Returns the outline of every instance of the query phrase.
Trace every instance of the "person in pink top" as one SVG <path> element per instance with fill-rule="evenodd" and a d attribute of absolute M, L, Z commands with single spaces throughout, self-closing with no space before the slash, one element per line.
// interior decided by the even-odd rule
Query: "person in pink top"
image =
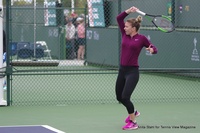
<path fill-rule="evenodd" d="M 77 42 L 79 47 L 78 50 L 78 55 L 77 56 L 78 60 L 82 60 L 80 59 L 84 60 L 85 52 L 85 42 L 86 44 L 85 37 L 85 27 L 84 18 L 77 18 L 78 23 L 77 30 L 77 34 L 78 38 Z"/>
<path fill-rule="evenodd" d="M 141 51 L 143 47 L 146 47 L 146 50 L 153 54 L 157 54 L 157 48 L 143 35 L 138 33 L 142 19 L 141 15 L 136 18 L 130 18 L 128 19 L 124 22 L 125 17 L 132 13 L 136 12 L 137 8 L 136 7 L 132 7 L 119 14 L 116 18 L 121 32 L 122 40 L 121 45 L 120 66 L 116 82 L 115 90 L 116 92 L 116 99 L 125 106 L 128 113 L 128 117 L 125 120 L 126 125 L 121 128 L 124 130 L 130 130 L 139 128 L 135 120 L 135 117 L 140 115 L 140 113 L 139 112 L 135 110 L 133 103 L 131 101 L 131 96 L 139 80 L 139 69 L 138 58 Z"/>

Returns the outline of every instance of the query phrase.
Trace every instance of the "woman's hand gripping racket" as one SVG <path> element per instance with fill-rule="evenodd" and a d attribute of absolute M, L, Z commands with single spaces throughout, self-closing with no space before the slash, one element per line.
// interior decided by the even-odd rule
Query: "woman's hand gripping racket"
<path fill-rule="evenodd" d="M 175 30 L 173 29 L 175 29 L 173 24 L 171 20 L 172 19 L 168 17 L 163 15 L 153 15 L 147 14 L 139 10 L 136 10 L 136 12 L 144 16 L 149 20 L 161 31 L 166 33 L 170 33 L 171 32 Z M 150 18 L 151 17 L 153 18 Z"/>

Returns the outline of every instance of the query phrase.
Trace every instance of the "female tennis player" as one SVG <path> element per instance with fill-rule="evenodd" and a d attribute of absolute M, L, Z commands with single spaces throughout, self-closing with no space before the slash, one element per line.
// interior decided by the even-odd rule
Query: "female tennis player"
<path fill-rule="evenodd" d="M 129 15 L 130 13 L 134 13 L 135 11 L 139 9 L 135 7 L 131 7 L 117 16 L 117 20 L 121 33 L 122 37 L 121 52 L 120 62 L 120 66 L 117 79 L 116 82 L 116 96 L 117 100 L 125 106 L 129 115 L 128 116 L 125 121 L 126 125 L 121 128 L 124 130 L 130 130 L 139 128 L 135 120 L 135 117 L 139 115 L 140 113 L 136 111 L 135 110 L 134 106 L 130 99 L 133 92 L 139 80 L 139 70 L 138 59 L 140 52 L 144 46 L 145 48 L 146 46 L 146 50 L 153 54 L 157 54 L 157 48 L 152 44 L 149 41 L 144 35 L 138 33 L 142 19 L 141 15 L 136 18 L 131 18 L 127 20 L 124 22 L 125 17 Z"/>

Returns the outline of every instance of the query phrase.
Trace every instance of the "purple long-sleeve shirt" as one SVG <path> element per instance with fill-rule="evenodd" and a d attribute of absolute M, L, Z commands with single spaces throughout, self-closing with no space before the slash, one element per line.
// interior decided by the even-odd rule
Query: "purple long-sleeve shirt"
<path fill-rule="evenodd" d="M 122 36 L 121 54 L 120 61 L 120 65 L 125 66 L 134 66 L 139 67 L 138 60 L 139 54 L 143 47 L 149 47 L 150 44 L 152 49 L 153 47 L 154 53 L 152 54 L 156 54 L 157 52 L 157 48 L 152 44 L 151 43 L 144 35 L 138 34 L 137 34 L 132 37 L 130 35 L 126 35 L 124 28 L 125 26 L 124 18 L 128 15 L 126 12 L 123 12 L 117 16 L 117 20 Z"/>

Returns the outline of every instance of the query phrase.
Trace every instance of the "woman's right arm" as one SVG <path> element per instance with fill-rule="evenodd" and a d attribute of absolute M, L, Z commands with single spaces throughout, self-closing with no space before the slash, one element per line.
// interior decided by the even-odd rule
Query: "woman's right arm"
<path fill-rule="evenodd" d="M 121 33 L 124 34 L 125 32 L 124 28 L 125 26 L 124 20 L 127 15 L 128 17 L 128 14 L 136 12 L 137 9 L 138 11 L 138 8 L 137 8 L 133 6 L 133 7 L 130 8 L 119 14 L 116 19 L 117 19 L 117 20 Z"/>
<path fill-rule="evenodd" d="M 128 14 L 125 12 L 120 13 L 116 18 L 118 23 L 118 25 L 122 34 L 122 36 L 125 32 L 124 28 L 125 26 L 124 19 Z"/>

